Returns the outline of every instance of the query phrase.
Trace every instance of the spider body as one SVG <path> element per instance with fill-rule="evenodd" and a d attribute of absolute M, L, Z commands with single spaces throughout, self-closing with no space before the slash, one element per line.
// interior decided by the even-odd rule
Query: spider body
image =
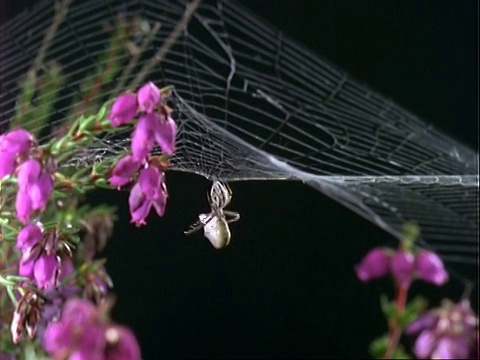
<path fill-rule="evenodd" d="M 200 219 L 190 226 L 189 229 L 184 232 L 187 235 L 191 234 L 202 228 L 204 229 L 204 235 L 217 250 L 225 247 L 229 244 L 231 237 L 231 233 L 228 224 L 239 220 L 240 216 L 237 212 L 228 211 L 223 209 L 230 203 L 232 195 L 231 191 L 227 184 L 222 183 L 218 181 L 214 181 L 210 192 L 207 196 L 211 210 L 211 212 L 198 215 Z"/>

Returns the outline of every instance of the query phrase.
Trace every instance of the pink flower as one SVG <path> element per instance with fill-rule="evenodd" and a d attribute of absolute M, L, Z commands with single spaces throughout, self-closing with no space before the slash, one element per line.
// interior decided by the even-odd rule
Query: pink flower
<path fill-rule="evenodd" d="M 153 205 L 158 215 L 163 216 L 165 210 L 166 202 L 168 196 L 165 184 L 163 181 L 163 175 L 156 167 L 150 166 L 150 167 L 141 171 L 139 176 L 138 181 L 132 189 L 129 198 L 130 213 L 132 217 L 132 222 L 136 223 L 137 226 L 145 224 L 145 219 L 148 215 L 152 206 Z"/>
<path fill-rule="evenodd" d="M 139 110 L 147 113 L 151 113 L 160 99 L 160 91 L 152 82 L 148 82 L 139 89 L 137 94 L 139 107 Z"/>
<path fill-rule="evenodd" d="M 171 117 L 171 116 L 165 113 L 164 115 L 159 118 L 156 129 L 154 133 L 156 141 L 162 150 L 163 153 L 170 155 L 172 155 L 175 149 L 175 141 L 176 133 L 177 129 L 175 121 Z"/>
<path fill-rule="evenodd" d="M 431 358 L 440 359 L 473 358 L 478 334 L 478 320 L 467 301 L 463 301 L 458 304 L 453 304 L 448 301 L 444 301 L 441 307 L 434 309 L 419 317 L 408 325 L 405 330 L 407 335 L 418 335 L 413 350 L 417 358 L 424 359 Z"/>
<path fill-rule="evenodd" d="M 132 141 L 131 146 L 133 155 L 136 159 L 141 160 L 145 159 L 150 152 L 154 146 L 154 139 L 155 141 L 154 133 L 157 120 L 157 115 L 152 113 L 153 114 L 147 114 L 140 117 L 136 125 L 132 135 Z"/>
<path fill-rule="evenodd" d="M 132 154 L 138 159 L 144 159 L 150 152 L 153 148 L 156 142 L 161 148 L 163 153 L 170 155 L 175 151 L 176 124 L 173 119 L 168 115 L 161 115 L 154 113 L 149 113 L 140 117 L 132 136 Z"/>
<path fill-rule="evenodd" d="M 15 154 L 21 154 L 27 152 L 31 147 L 34 142 L 34 137 L 30 133 L 25 130 L 21 129 L 17 129 L 11 131 L 0 137 L 0 152 L 4 151 Z"/>
<path fill-rule="evenodd" d="M 41 241 L 35 243 L 32 241 L 29 242 L 34 244 L 30 247 L 26 246 L 22 247 L 22 253 L 19 264 L 19 275 L 26 277 L 34 281 L 37 287 L 41 289 L 47 289 L 56 287 L 59 282 L 74 271 L 73 263 L 69 257 L 59 251 L 59 243 L 57 235 L 53 233 L 48 233 L 41 236 Z"/>
<path fill-rule="evenodd" d="M 47 353 L 53 357 L 59 358 L 80 359 L 84 360 L 91 359 L 103 359 L 103 354 L 106 344 L 105 333 L 105 329 L 103 325 L 100 321 L 99 313 L 95 307 L 90 301 L 76 298 L 68 300 L 64 306 L 60 321 L 56 322 L 51 322 L 47 327 L 43 335 L 42 344 Z"/>
<path fill-rule="evenodd" d="M 41 289 L 54 288 L 58 283 L 58 276 L 60 272 L 61 262 L 59 258 L 54 254 L 47 254 L 38 247 L 33 247 L 22 254 L 19 265 L 19 275 L 23 276 L 35 281 L 36 285 Z"/>
<path fill-rule="evenodd" d="M 389 270 L 389 256 L 385 248 L 375 248 L 368 252 L 366 256 L 362 259 L 361 263 L 354 268 L 359 279 L 365 282 L 367 281 L 385 276 Z"/>
<path fill-rule="evenodd" d="M 12 337 L 13 343 L 17 344 L 20 340 L 23 331 L 26 330 L 29 337 L 34 338 L 40 318 L 40 305 L 38 296 L 34 293 L 28 290 L 18 303 L 13 316 L 10 329 Z"/>
<path fill-rule="evenodd" d="M 417 276 L 421 279 L 425 281 L 433 283 L 437 285 L 441 285 L 445 283 L 448 279 L 448 274 L 445 269 L 443 263 L 439 257 L 434 253 L 430 251 L 422 250 L 416 256 L 416 266 Z"/>
<path fill-rule="evenodd" d="M 138 171 L 141 165 L 140 161 L 139 161 L 131 155 L 127 155 L 120 160 L 118 162 L 115 166 L 112 172 L 112 175 L 109 179 L 110 184 L 118 188 L 125 185 L 130 182 L 133 174 Z"/>
<path fill-rule="evenodd" d="M 367 253 L 360 263 L 354 267 L 358 278 L 364 282 L 384 276 L 390 273 L 398 284 L 402 286 L 408 286 L 416 277 L 424 281 L 440 285 L 444 284 L 448 279 L 448 275 L 440 258 L 434 253 L 430 251 L 422 250 L 417 253 L 414 253 L 400 249 L 395 251 L 382 248 L 375 248 Z"/>
<path fill-rule="evenodd" d="M 115 101 L 112 107 L 111 111 L 107 116 L 111 123 L 112 127 L 117 127 L 125 124 L 131 120 L 135 117 L 138 110 L 137 98 L 136 94 L 132 93 L 127 93 L 119 96 Z"/>
<path fill-rule="evenodd" d="M 140 360 L 141 356 L 138 344 L 132 332 L 126 328 L 108 322 L 107 317 L 88 300 L 76 298 L 71 298 L 65 303 L 60 320 L 55 322 L 50 322 L 45 331 L 42 338 L 42 345 L 49 355 L 55 358 L 64 358 L 82 360 Z"/>
<path fill-rule="evenodd" d="M 18 180 L 18 190 L 16 202 L 17 218 L 24 223 L 28 222 L 31 214 L 33 211 L 38 210 L 43 211 L 45 208 L 53 189 L 53 180 L 51 175 L 44 170 L 40 162 L 34 159 L 30 159 L 22 163 L 18 168 L 18 172 L 17 176 Z"/>
<path fill-rule="evenodd" d="M 400 250 L 395 252 L 391 259 L 390 266 L 390 270 L 394 278 L 399 285 L 405 286 L 409 286 L 412 280 L 415 267 L 415 256 L 411 253 L 407 251 Z"/>
<path fill-rule="evenodd" d="M 26 155 L 26 154 L 34 143 L 34 139 L 32 135 L 23 129 L 17 129 L 0 136 L 0 179 L 8 175 L 12 175 L 14 172 L 16 167 L 17 157 Z"/>
<path fill-rule="evenodd" d="M 43 235 L 43 231 L 42 227 L 36 224 L 30 224 L 21 229 L 17 237 L 16 247 L 21 250 L 25 250 L 32 247 L 41 241 Z"/>

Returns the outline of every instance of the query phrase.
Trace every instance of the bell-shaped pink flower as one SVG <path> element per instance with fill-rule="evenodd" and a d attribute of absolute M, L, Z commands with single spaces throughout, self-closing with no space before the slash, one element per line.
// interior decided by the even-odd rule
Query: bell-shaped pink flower
<path fill-rule="evenodd" d="M 163 181 L 163 176 L 156 167 L 152 166 L 141 171 L 137 182 L 132 189 L 129 198 L 129 202 L 130 212 L 132 219 L 131 221 L 137 224 L 137 226 L 145 224 L 145 220 L 153 204 L 158 215 L 163 216 L 166 204 L 167 193 L 165 185 Z"/>
<path fill-rule="evenodd" d="M 28 222 L 30 216 L 33 211 L 38 210 L 43 211 L 45 208 L 53 189 L 53 181 L 52 176 L 43 169 L 41 164 L 37 160 L 31 159 L 21 164 L 18 168 L 18 172 L 17 176 L 18 180 L 18 189 L 16 204 L 17 214 L 17 218 L 24 223 Z"/>
<path fill-rule="evenodd" d="M 23 156 L 27 153 L 34 143 L 34 138 L 30 133 L 22 129 L 17 129 L 0 136 L 0 179 L 8 175 L 12 175 L 15 170 L 18 156 Z"/>
<path fill-rule="evenodd" d="M 136 94 L 132 93 L 127 93 L 121 95 L 117 98 L 112 106 L 111 112 L 107 116 L 111 123 L 112 127 L 117 127 L 123 125 L 127 123 L 134 118 L 137 113 L 138 109 L 137 98 Z"/>
<path fill-rule="evenodd" d="M 139 184 L 137 182 L 132 188 L 130 192 L 129 199 L 129 208 L 131 216 L 131 222 L 135 223 L 138 226 L 146 224 L 145 219 L 148 215 L 150 211 L 152 205 L 151 200 L 148 200 L 145 195 L 142 191 Z"/>
<path fill-rule="evenodd" d="M 31 247 L 26 247 L 22 249 L 22 254 L 19 263 L 19 275 L 26 277 L 35 282 L 36 286 L 41 289 L 49 289 L 57 286 L 60 280 L 64 279 L 68 275 L 74 271 L 74 268 L 70 258 L 58 250 L 59 248 L 59 240 L 57 235 L 52 232 L 43 233 L 41 241 L 35 244 Z"/>
<path fill-rule="evenodd" d="M 132 151 L 133 156 L 140 161 L 144 160 L 154 147 L 154 139 L 155 141 L 154 132 L 155 124 L 157 115 L 150 113 L 152 114 L 147 114 L 140 117 L 135 127 L 135 129 L 132 135 L 132 141 L 131 145 Z"/>
<path fill-rule="evenodd" d="M 33 276 L 39 289 L 43 289 L 56 287 L 61 265 L 60 259 L 54 254 L 48 255 L 44 253 L 35 261 L 33 272 Z"/>
<path fill-rule="evenodd" d="M 389 270 L 389 261 L 390 259 L 386 249 L 384 248 L 374 248 L 366 254 L 360 263 L 355 268 L 356 273 L 359 279 L 364 282 L 385 276 Z"/>
<path fill-rule="evenodd" d="M 19 265 L 19 275 L 26 277 L 35 282 L 38 288 L 43 289 L 53 288 L 53 287 L 57 286 L 59 273 L 61 265 L 61 263 L 57 257 L 53 254 L 49 255 L 44 252 L 38 247 L 33 247 L 22 254 Z"/>
<path fill-rule="evenodd" d="M 154 133 L 155 139 L 164 154 L 172 155 L 175 150 L 175 141 L 177 128 L 175 122 L 169 115 L 165 115 L 165 117 L 160 117 L 157 119 L 155 131 Z"/>
<path fill-rule="evenodd" d="M 141 360 L 141 355 L 140 349 L 136 339 L 132 332 L 127 328 L 123 326 L 114 325 L 108 327 L 105 334 L 106 334 L 107 344 L 105 355 L 105 360 Z"/>
<path fill-rule="evenodd" d="M 443 263 L 439 257 L 434 253 L 430 251 L 423 250 L 416 254 L 416 266 L 417 276 L 421 279 L 425 281 L 433 283 L 437 285 L 441 285 L 445 283 L 448 279 L 448 274 L 444 267 Z"/>
<path fill-rule="evenodd" d="M 160 99 L 160 91 L 152 82 L 148 82 L 139 89 L 137 95 L 138 100 L 139 110 L 147 113 L 151 113 Z"/>
<path fill-rule="evenodd" d="M 390 261 L 390 270 L 392 275 L 398 284 L 402 286 L 409 286 L 412 280 L 413 275 L 415 268 L 415 256 L 411 253 L 407 251 L 401 250 L 395 252 Z"/>
<path fill-rule="evenodd" d="M 42 238 L 43 234 L 43 230 L 40 225 L 34 224 L 28 224 L 19 232 L 17 237 L 16 248 L 21 250 L 25 250 L 32 247 L 40 242 Z"/>
<path fill-rule="evenodd" d="M 138 171 L 141 165 L 141 162 L 131 155 L 127 155 L 118 161 L 118 162 L 113 169 L 112 175 L 109 179 L 110 184 L 118 188 L 125 185 L 130 182 L 133 174 Z"/>
<path fill-rule="evenodd" d="M 17 129 L 11 131 L 0 137 L 0 152 L 4 151 L 9 152 L 16 155 L 24 153 L 28 151 L 31 147 L 34 142 L 34 137 L 30 133 L 25 130 L 21 129 Z"/>

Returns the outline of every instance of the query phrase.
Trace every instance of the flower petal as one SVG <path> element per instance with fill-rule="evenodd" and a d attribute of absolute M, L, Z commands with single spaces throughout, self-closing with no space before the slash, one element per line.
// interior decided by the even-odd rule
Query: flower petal
<path fill-rule="evenodd" d="M 165 119 L 163 119 L 156 124 L 155 131 L 155 139 L 158 144 L 161 148 L 164 154 L 172 155 L 175 150 L 175 140 L 177 128 L 175 122 L 168 114 Z"/>
<path fill-rule="evenodd" d="M 157 214 L 161 217 L 164 215 L 167 202 L 168 194 L 166 187 L 164 182 L 162 182 L 161 187 L 158 198 L 153 200 L 153 205 L 155 209 Z"/>
<path fill-rule="evenodd" d="M 445 336 L 440 338 L 432 354 L 432 359 L 465 359 L 469 358 L 470 347 L 467 341 L 460 337 L 453 337 Z"/>
<path fill-rule="evenodd" d="M 152 82 L 148 82 L 148 83 L 144 85 L 139 89 L 137 94 L 138 98 L 139 110 L 144 112 L 151 113 L 154 109 L 155 105 L 157 104 L 160 99 L 160 91 Z"/>
<path fill-rule="evenodd" d="M 420 334 L 415 343 L 413 352 L 417 357 L 421 359 L 425 359 L 429 358 L 434 348 L 437 339 L 434 332 L 429 330 L 425 330 Z"/>
<path fill-rule="evenodd" d="M 53 188 L 53 181 L 51 176 L 47 172 L 42 172 L 37 180 L 31 184 L 28 188 L 28 193 L 30 197 L 32 204 L 32 208 L 35 210 L 44 210 L 52 192 Z"/>
<path fill-rule="evenodd" d="M 152 205 L 152 201 L 147 199 L 145 195 L 142 191 L 140 185 L 137 183 L 131 190 L 129 197 L 129 206 L 131 217 L 131 222 L 135 223 L 138 226 L 146 224 L 145 219 L 147 217 Z"/>
<path fill-rule="evenodd" d="M 32 184 L 36 182 L 40 176 L 42 171 L 42 166 L 37 160 L 31 159 L 22 163 L 18 168 L 17 176 L 19 189 L 24 190 L 28 188 Z"/>
<path fill-rule="evenodd" d="M 31 200 L 26 191 L 19 190 L 17 193 L 16 202 L 16 215 L 18 220 L 25 224 L 29 222 L 30 216 L 33 210 Z"/>
<path fill-rule="evenodd" d="M 409 335 L 413 335 L 417 334 L 423 330 L 429 329 L 433 329 L 435 327 L 438 320 L 438 316 L 432 312 L 428 312 L 425 314 L 420 316 L 416 319 L 407 325 L 405 329 L 405 333 Z"/>
<path fill-rule="evenodd" d="M 132 141 L 131 145 L 132 151 L 133 156 L 140 161 L 146 158 L 146 157 L 154 147 L 153 121 L 155 121 L 155 114 L 147 114 L 140 117 L 137 123 L 134 131 L 132 135 Z"/>
<path fill-rule="evenodd" d="M 12 175 L 14 173 L 16 165 L 16 155 L 6 151 L 0 151 L 0 179 L 8 175 Z"/>
<path fill-rule="evenodd" d="M 151 200 L 156 199 L 160 196 L 160 187 L 162 179 L 162 176 L 159 170 L 153 166 L 141 170 L 138 180 L 140 187 L 146 198 Z"/>

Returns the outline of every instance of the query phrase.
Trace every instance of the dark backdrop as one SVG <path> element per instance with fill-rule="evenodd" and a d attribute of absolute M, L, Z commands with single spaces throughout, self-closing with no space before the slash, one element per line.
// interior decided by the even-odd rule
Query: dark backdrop
<path fill-rule="evenodd" d="M 205 194 L 210 184 L 201 178 L 189 174 L 167 173 L 170 197 L 166 215 L 162 220 L 151 215 L 147 227 L 136 230 L 129 222 L 126 193 L 100 192 L 91 198 L 95 201 L 108 200 L 121 206 L 119 223 L 104 255 L 108 258 L 107 267 L 114 280 L 117 300 L 113 318 L 132 327 L 138 336 L 146 359 L 200 357 L 366 357 L 369 341 L 387 330 L 379 306 L 379 294 L 392 291 L 388 280 L 363 285 L 354 277 L 353 266 L 372 246 L 397 244 L 389 235 L 311 188 L 295 182 L 253 182 L 232 184 L 234 197 L 230 208 L 241 213 L 241 221 L 232 225 L 232 243 L 226 250 L 216 252 L 200 234 L 185 238 L 181 231 L 201 212 L 207 209 Z M 346 70 L 354 76 L 456 138 L 476 148 L 478 78 L 477 1 L 456 1 L 338 1 L 250 1 L 241 2 L 294 38 Z M 444 296 L 459 297 L 463 289 L 460 283 L 453 282 L 438 291 L 430 286 L 416 285 L 414 291 L 427 291 L 434 305 Z M 10 17 L 30 2 L 2 0 L 3 19 Z"/>

